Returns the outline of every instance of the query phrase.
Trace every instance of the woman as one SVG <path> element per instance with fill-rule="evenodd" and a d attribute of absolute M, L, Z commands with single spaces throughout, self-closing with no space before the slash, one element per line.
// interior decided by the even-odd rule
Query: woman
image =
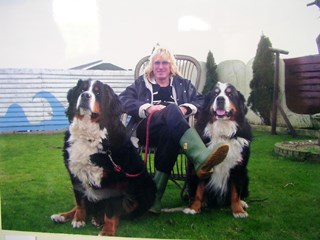
<path fill-rule="evenodd" d="M 140 123 L 137 129 L 137 136 L 142 144 L 145 144 L 146 128 L 146 124 L 148 116 L 152 117 L 149 127 L 149 144 L 158 148 L 155 154 L 155 166 L 156 170 L 154 178 L 157 188 L 156 200 L 153 206 L 149 211 L 155 213 L 161 213 L 161 199 L 163 195 L 171 172 L 181 148 L 194 165 L 199 178 L 207 178 L 211 175 L 214 166 L 222 162 L 226 156 L 229 148 L 228 145 L 219 145 L 212 149 L 207 149 L 195 129 L 190 127 L 187 120 L 188 116 L 197 113 L 203 102 L 203 97 L 197 91 L 190 81 L 179 76 L 175 58 L 166 48 L 157 48 L 150 57 L 149 62 L 145 69 L 144 75 L 140 76 L 135 82 L 124 90 L 120 95 L 120 99 L 123 104 L 125 110 L 132 118 L 129 124 L 134 130 L 137 123 Z"/>

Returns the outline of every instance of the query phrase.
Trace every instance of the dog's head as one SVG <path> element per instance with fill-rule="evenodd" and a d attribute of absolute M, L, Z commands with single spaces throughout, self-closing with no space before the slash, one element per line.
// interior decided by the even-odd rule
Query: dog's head
<path fill-rule="evenodd" d="M 75 87 L 68 91 L 67 97 L 69 104 L 66 114 L 70 123 L 75 118 L 81 119 L 85 116 L 89 116 L 92 122 L 99 123 L 101 128 L 106 127 L 111 121 L 115 119 L 119 119 L 122 113 L 122 109 L 121 104 L 117 96 L 114 92 L 111 87 L 106 84 L 102 83 L 101 81 L 88 79 L 89 80 L 82 80 L 80 79 Z"/>
<path fill-rule="evenodd" d="M 209 95 L 209 99 L 208 109 L 210 113 L 214 119 L 239 121 L 244 118 L 244 117 L 247 112 L 247 108 L 245 105 L 245 99 L 243 95 L 230 83 L 224 83 L 218 82 Z"/>

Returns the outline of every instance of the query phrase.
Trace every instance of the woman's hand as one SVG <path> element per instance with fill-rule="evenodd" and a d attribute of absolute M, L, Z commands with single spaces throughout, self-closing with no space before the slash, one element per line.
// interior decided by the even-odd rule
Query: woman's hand
<path fill-rule="evenodd" d="M 186 115 L 187 111 L 188 111 L 186 107 L 182 106 L 179 106 L 180 109 L 183 114 Z"/>
<path fill-rule="evenodd" d="M 149 107 L 146 111 L 147 111 L 148 115 L 152 114 L 154 112 L 159 111 L 165 108 L 166 106 L 160 104 L 158 105 L 153 105 Z M 182 106 L 179 107 L 181 111 L 184 114 L 182 115 L 186 115 L 186 114 L 188 110 L 186 107 Z"/>
<path fill-rule="evenodd" d="M 153 113 L 154 112 L 159 111 L 165 108 L 166 106 L 160 104 L 158 105 L 153 105 L 149 107 L 146 111 L 147 111 L 148 115 Z"/>

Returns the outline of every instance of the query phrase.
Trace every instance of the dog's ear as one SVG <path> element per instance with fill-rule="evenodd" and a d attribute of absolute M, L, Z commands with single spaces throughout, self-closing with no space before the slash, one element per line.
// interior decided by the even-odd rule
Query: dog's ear
<path fill-rule="evenodd" d="M 116 94 L 113 90 L 109 85 L 105 84 L 104 86 L 106 91 L 108 94 L 109 110 L 111 114 L 110 115 L 112 116 L 120 119 L 121 116 L 124 111 L 123 112 L 123 108 L 118 96 Z"/>
<path fill-rule="evenodd" d="M 209 120 L 211 115 L 210 112 L 211 105 L 213 93 L 212 90 L 204 95 L 204 102 L 202 108 L 201 106 L 200 111 L 196 116 L 196 121 L 195 128 L 201 137 L 203 135 L 204 127 L 205 129 L 206 125 Z"/>
<path fill-rule="evenodd" d="M 240 104 L 239 104 L 243 113 L 244 117 L 247 113 L 248 111 L 248 109 L 245 103 L 245 98 L 243 94 L 239 91 L 238 92 L 239 98 Z"/>
<path fill-rule="evenodd" d="M 214 95 L 215 93 L 213 90 L 209 92 L 204 95 L 204 99 L 203 110 L 209 112 L 210 112 L 210 108 L 214 99 Z"/>
<path fill-rule="evenodd" d="M 102 116 L 101 120 L 100 125 L 101 128 L 106 127 L 106 128 L 108 132 L 110 143 L 112 147 L 121 147 L 121 143 L 123 143 L 126 139 L 126 129 L 122 123 L 120 119 L 123 112 L 123 108 L 118 96 L 116 94 L 110 86 L 106 84 L 104 84 L 104 91 L 103 96 L 105 104 L 102 107 Z"/>
<path fill-rule="evenodd" d="M 116 121 L 117 122 L 121 122 L 120 119 L 121 115 L 123 112 L 121 103 L 118 97 L 110 86 L 106 84 L 100 82 L 101 86 L 101 96 L 103 104 L 102 106 L 101 104 L 101 110 L 102 114 L 100 123 L 102 128 L 103 127 L 110 127 L 110 125 L 114 125 Z"/>
<path fill-rule="evenodd" d="M 79 96 L 81 92 L 81 88 L 83 81 L 82 79 L 79 79 L 76 86 L 70 89 L 69 90 L 67 94 L 67 100 L 69 105 L 68 106 L 65 112 L 66 115 L 69 121 L 70 122 L 71 122 L 74 116 L 74 109 L 75 109 L 78 97 Z"/>

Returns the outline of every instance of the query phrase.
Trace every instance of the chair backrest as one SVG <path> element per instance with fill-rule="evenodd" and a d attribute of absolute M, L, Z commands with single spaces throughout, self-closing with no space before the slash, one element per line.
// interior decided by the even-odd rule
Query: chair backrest
<path fill-rule="evenodd" d="M 190 56 L 184 55 L 174 55 L 176 59 L 177 66 L 179 71 L 182 76 L 183 77 L 190 80 L 196 88 L 197 90 L 199 87 L 200 80 L 201 74 L 201 66 L 199 62 L 194 58 Z M 138 62 L 135 68 L 134 75 L 135 79 L 136 79 L 141 75 L 143 74 L 144 70 L 144 69 L 149 61 L 149 56 L 145 56 Z"/>
<path fill-rule="evenodd" d="M 194 58 L 190 56 L 184 55 L 174 55 L 177 63 L 178 69 L 182 77 L 190 80 L 197 89 L 199 89 L 199 86 L 201 74 L 201 66 L 199 62 Z M 182 196 L 186 195 L 186 181 L 183 187 L 175 180 L 184 180 L 186 177 L 186 173 L 187 159 L 185 155 L 179 153 L 178 159 L 175 164 L 171 173 L 171 179 L 180 187 L 181 191 L 181 198 L 186 198 Z M 134 74 L 135 80 L 144 73 L 144 70 L 149 61 L 149 56 L 145 56 L 138 62 L 135 68 Z M 155 148 L 149 148 L 149 153 L 148 157 L 147 166 L 148 171 L 152 176 L 155 172 L 155 165 L 153 162 L 154 160 L 151 153 L 155 153 Z M 194 127 L 194 115 L 189 116 L 189 125 Z M 143 152 L 145 146 L 141 146 L 141 152 Z"/>

